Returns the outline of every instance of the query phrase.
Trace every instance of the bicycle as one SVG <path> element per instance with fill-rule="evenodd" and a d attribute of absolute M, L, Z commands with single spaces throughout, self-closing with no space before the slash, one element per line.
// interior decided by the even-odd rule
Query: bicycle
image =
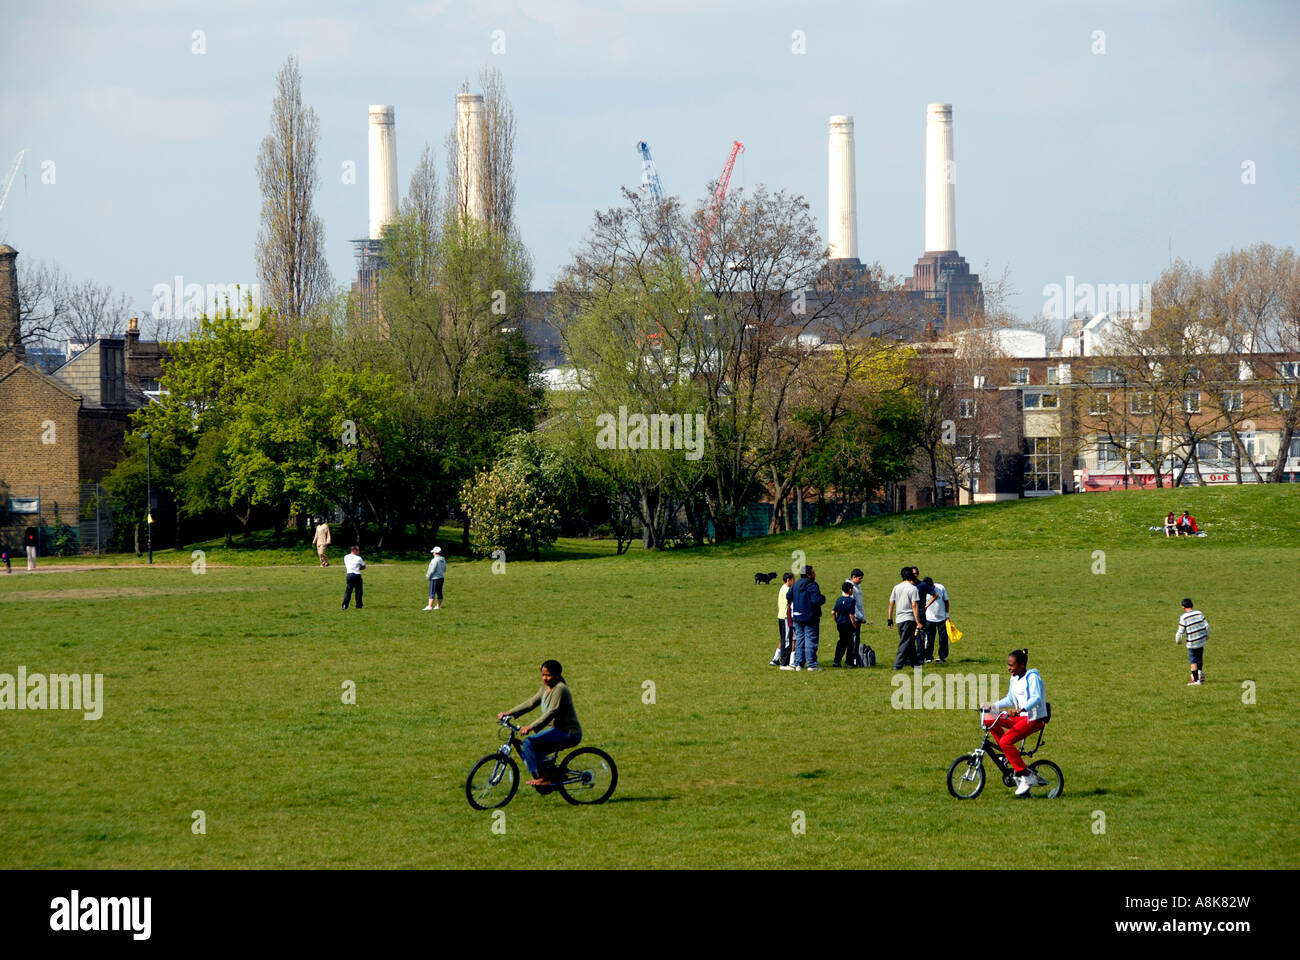
<path fill-rule="evenodd" d="M 542 758 L 542 774 L 553 777 L 551 785 L 534 787 L 539 793 L 545 795 L 557 790 L 569 804 L 597 804 L 605 802 L 613 793 L 618 781 L 617 768 L 612 758 L 602 750 L 592 747 L 581 747 L 572 751 L 557 766 L 554 761 L 558 751 Z M 466 796 L 473 809 L 483 810 L 503 807 L 512 800 L 519 786 L 519 765 L 511 754 L 520 750 L 522 742 L 515 734 L 521 729 L 507 717 L 499 721 L 502 726 L 510 729 L 509 737 L 496 752 L 485 756 L 475 763 L 466 780 Z"/>
<path fill-rule="evenodd" d="M 973 799 L 979 796 L 985 784 L 983 758 L 986 754 L 1001 771 L 1003 782 L 1008 787 L 1015 787 L 1015 773 L 995 741 L 991 739 L 992 724 L 985 724 L 981 718 L 983 740 L 973 753 L 958 757 L 950 766 L 947 777 L 948 790 L 953 797 L 960 799 Z M 1062 793 L 1064 785 L 1063 775 L 1059 767 L 1051 761 L 1040 760 L 1028 765 L 1028 770 L 1035 774 L 1037 781 L 1030 789 L 1028 796 L 1036 798 L 1056 798 Z M 1021 748 L 1021 757 L 1030 758 L 1042 747 L 1045 727 L 1039 729 L 1037 739 L 1032 748 Z M 1008 715 L 1004 710 L 998 716 L 998 720 Z M 1050 718 L 1050 703 L 1047 712 Z M 977 712 L 985 712 L 977 708 Z"/>

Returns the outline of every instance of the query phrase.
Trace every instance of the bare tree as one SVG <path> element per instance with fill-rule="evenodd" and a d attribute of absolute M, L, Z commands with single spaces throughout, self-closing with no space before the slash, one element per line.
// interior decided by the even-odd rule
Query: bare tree
<path fill-rule="evenodd" d="M 408 192 L 405 202 L 405 212 L 413 213 L 430 238 L 436 234 L 441 220 L 440 197 L 440 186 L 432 147 L 426 143 L 409 180 Z"/>
<path fill-rule="evenodd" d="M 20 258 L 17 273 L 18 290 L 19 336 L 24 345 L 34 347 L 49 346 L 57 343 L 67 309 L 67 302 L 70 283 L 57 267 L 41 262 L 33 264 Z M 0 343 L 0 353 L 6 348 Z"/>
<path fill-rule="evenodd" d="M 99 337 L 121 337 L 125 331 L 128 318 L 132 315 L 133 305 L 130 297 L 125 293 L 115 293 L 111 287 L 92 280 L 85 280 L 68 286 L 66 298 L 66 307 L 60 329 L 61 334 L 68 339 L 88 343 Z"/>
<path fill-rule="evenodd" d="M 313 210 L 313 197 L 319 185 L 316 151 L 320 137 L 318 117 L 312 108 L 302 103 L 301 78 L 296 58 L 290 56 L 278 76 L 276 96 L 272 108 L 270 134 L 263 140 L 257 162 L 257 172 L 263 199 L 257 247 L 257 258 L 265 303 L 285 319 L 294 322 L 313 315 L 327 300 L 332 282 L 325 255 L 323 223 Z"/>
<path fill-rule="evenodd" d="M 1280 249 L 1264 242 L 1239 251 L 1233 250 L 1218 256 L 1205 277 L 1205 294 L 1212 324 L 1225 354 L 1212 365 L 1222 388 L 1212 396 L 1233 445 L 1237 482 L 1242 482 L 1241 467 L 1243 459 L 1257 481 L 1264 481 L 1244 440 L 1251 435 L 1254 418 L 1267 415 L 1271 405 L 1282 407 L 1282 447 L 1268 480 L 1280 480 L 1290 439 L 1295 434 L 1297 389 L 1283 377 L 1280 383 L 1283 400 L 1272 404 L 1269 390 L 1251 389 L 1245 381 L 1256 381 L 1273 372 L 1251 354 L 1294 350 L 1294 313 L 1296 258 L 1292 248 Z"/>
<path fill-rule="evenodd" d="M 516 129 L 515 113 L 506 93 L 503 75 L 496 68 L 486 68 L 480 73 L 479 82 L 484 99 L 483 118 L 483 148 L 479 173 L 484 195 L 488 229 L 499 236 L 510 238 L 515 230 L 514 213 L 516 189 L 515 185 L 514 152 Z M 447 200 L 462 217 L 469 209 L 467 172 L 460 170 L 457 129 L 455 122 L 446 141 L 448 156 Z M 460 87 L 460 93 L 471 93 L 470 82 L 467 78 Z"/>

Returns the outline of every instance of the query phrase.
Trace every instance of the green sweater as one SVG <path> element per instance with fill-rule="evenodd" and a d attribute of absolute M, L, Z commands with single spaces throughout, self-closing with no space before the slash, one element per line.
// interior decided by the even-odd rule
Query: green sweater
<path fill-rule="evenodd" d="M 531 725 L 535 731 L 553 722 L 555 729 L 581 736 L 581 729 L 567 685 L 562 681 L 547 689 L 545 683 L 533 697 L 507 712 L 513 718 L 529 712 L 540 705 L 543 713 Z"/>

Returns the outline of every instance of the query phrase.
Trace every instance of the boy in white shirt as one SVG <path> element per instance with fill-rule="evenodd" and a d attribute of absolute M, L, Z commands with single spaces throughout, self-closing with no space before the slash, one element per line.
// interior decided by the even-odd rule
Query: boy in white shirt
<path fill-rule="evenodd" d="M 1006 660 L 1011 681 L 1009 694 L 998 702 L 981 704 L 987 715 L 996 710 L 1006 710 L 1008 716 L 997 720 L 991 724 L 997 744 L 1013 768 L 1017 784 L 1016 797 L 1026 797 L 1033 786 L 1047 784 L 1024 763 L 1016 744 L 1043 728 L 1050 716 L 1045 698 L 1044 684 L 1038 670 L 1027 670 L 1027 648 L 1011 651 Z M 987 717 L 984 722 L 988 725 L 991 717 Z"/>

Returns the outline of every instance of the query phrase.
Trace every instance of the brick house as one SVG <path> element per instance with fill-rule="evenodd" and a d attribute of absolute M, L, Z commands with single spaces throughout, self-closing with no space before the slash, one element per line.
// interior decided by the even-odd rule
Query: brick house
<path fill-rule="evenodd" d="M 27 362 L 19 325 L 16 267 L 17 250 L 0 244 L 0 542 L 12 552 L 19 548 L 24 530 L 31 525 L 39 529 L 43 554 L 61 523 L 76 530 L 77 546 L 93 550 L 96 542 L 95 487 L 119 459 L 131 413 L 149 402 L 145 391 L 155 390 L 166 348 L 158 343 L 140 343 L 138 321 L 132 318 L 124 338 L 99 338 L 48 375 Z M 101 518 L 99 535 L 107 540 L 107 530 Z"/>

